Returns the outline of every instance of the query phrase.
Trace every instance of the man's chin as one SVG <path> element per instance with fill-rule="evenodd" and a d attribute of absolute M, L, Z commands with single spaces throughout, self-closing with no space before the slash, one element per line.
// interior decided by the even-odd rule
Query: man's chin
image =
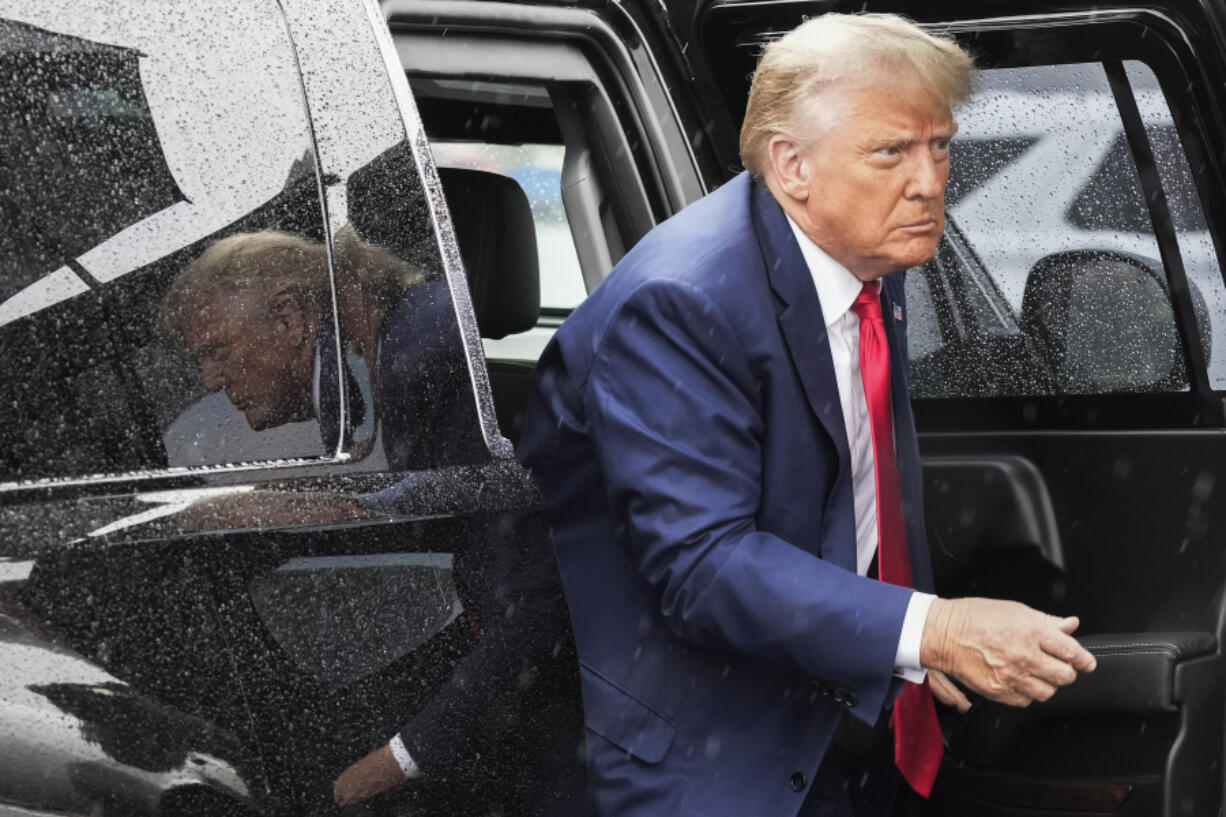
<path fill-rule="evenodd" d="M 936 239 L 917 246 L 911 246 L 896 255 L 892 260 L 893 272 L 899 272 L 925 264 L 935 255 L 939 242 L 939 233 Z"/>

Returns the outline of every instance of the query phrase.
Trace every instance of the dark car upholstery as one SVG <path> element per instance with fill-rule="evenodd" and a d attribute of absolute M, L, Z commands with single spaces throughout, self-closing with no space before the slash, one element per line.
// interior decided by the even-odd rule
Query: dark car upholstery
<path fill-rule="evenodd" d="M 465 268 L 479 330 L 483 338 L 499 339 L 534 328 L 540 315 L 539 262 L 532 214 L 524 191 L 514 179 L 486 171 L 440 167 L 439 172 Z M 499 425 L 504 435 L 515 444 L 519 438 L 533 365 L 523 361 L 488 359 L 487 364 Z"/>

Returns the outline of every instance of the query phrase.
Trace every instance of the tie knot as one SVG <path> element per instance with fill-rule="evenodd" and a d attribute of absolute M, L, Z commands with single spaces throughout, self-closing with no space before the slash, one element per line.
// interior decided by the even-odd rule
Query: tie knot
<path fill-rule="evenodd" d="M 862 290 L 851 306 L 852 311 L 863 321 L 882 321 L 879 287 L 876 282 L 864 283 Z"/>

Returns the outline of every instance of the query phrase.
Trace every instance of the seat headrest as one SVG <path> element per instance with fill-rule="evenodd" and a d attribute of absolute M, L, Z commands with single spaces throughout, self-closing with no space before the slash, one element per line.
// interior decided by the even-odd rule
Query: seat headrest
<path fill-rule="evenodd" d="M 515 180 L 499 174 L 467 169 L 439 168 L 439 174 L 467 275 L 481 337 L 496 339 L 528 330 L 536 325 L 540 314 L 539 264 L 533 219 L 526 194 Z"/>

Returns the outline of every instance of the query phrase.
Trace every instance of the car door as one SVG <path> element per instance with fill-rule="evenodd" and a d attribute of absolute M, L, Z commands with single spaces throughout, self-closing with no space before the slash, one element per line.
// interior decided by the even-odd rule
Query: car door
<path fill-rule="evenodd" d="M 1015 711 L 981 702 L 964 718 L 947 718 L 947 759 L 930 806 L 933 814 L 1215 814 L 1221 801 L 1223 539 L 1226 521 L 1214 497 L 1221 485 L 1224 293 L 1219 250 L 1223 187 L 1215 146 L 1222 144 L 1220 101 L 1214 92 L 1223 56 L 1203 35 L 1220 23 L 1182 6 L 1149 12 L 1110 8 L 1045 10 L 1022 4 L 793 4 L 669 3 L 667 22 L 685 44 L 699 103 L 722 135 L 721 154 L 735 160 L 734 124 L 740 121 L 756 47 L 810 15 L 828 10 L 900 12 L 959 38 L 975 52 L 983 70 L 978 95 L 955 114 L 965 127 L 954 147 L 949 232 L 935 261 L 908 274 L 908 317 L 916 417 L 925 461 L 926 511 L 940 593 L 1014 598 L 1054 613 L 1081 616 L 1080 636 L 1099 655 L 1099 670 L 1042 705 Z"/>
<path fill-rule="evenodd" d="M 0 207 L 11 216 L 0 242 L 0 343 L 4 350 L 4 471 L 0 478 L 0 647 L 7 670 L 0 675 L 0 811 L 77 814 L 329 814 L 334 780 L 347 766 L 401 732 L 423 776 L 369 804 L 370 810 L 457 814 L 563 809 L 581 786 L 577 686 L 567 617 L 535 491 L 497 432 L 467 292 L 416 111 L 373 3 L 238 3 L 222 0 L 188 6 L 133 2 L 0 4 L 4 144 L 18 148 L 0 173 Z"/>

